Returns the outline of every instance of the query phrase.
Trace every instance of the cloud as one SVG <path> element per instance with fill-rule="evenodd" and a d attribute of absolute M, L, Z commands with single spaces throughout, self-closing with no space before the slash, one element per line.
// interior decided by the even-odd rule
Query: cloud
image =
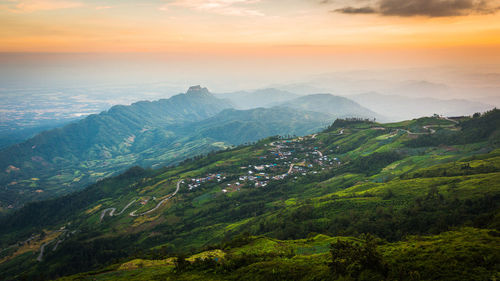
<path fill-rule="evenodd" d="M 358 8 L 350 7 L 346 7 L 334 10 L 336 12 L 338 12 L 346 14 L 367 14 L 376 13 L 376 11 L 374 8 L 367 6 Z"/>
<path fill-rule="evenodd" d="M 263 16 L 263 13 L 255 9 L 248 8 L 248 5 L 256 3 L 261 0 L 175 0 L 160 7 L 160 10 L 168 10 L 172 7 L 182 7 L 194 10 L 203 11 L 226 15 L 243 16 Z"/>
<path fill-rule="evenodd" d="M 111 9 L 113 7 L 111 6 L 98 6 L 94 8 L 97 10 Z"/>
<path fill-rule="evenodd" d="M 44 11 L 74 8 L 83 6 L 83 3 L 79 2 L 64 0 L 24 0 L 22 1 L 10 0 L 11 4 L 9 5 L 7 9 L 12 12 L 25 13 L 40 11 Z"/>
<path fill-rule="evenodd" d="M 489 14 L 497 12 L 500 6 L 499 5 L 498 0 L 379 0 L 372 6 L 367 6 L 358 8 L 350 6 L 339 8 L 332 11 L 333 12 L 348 14 L 371 14 L 376 13 L 385 16 L 393 16 L 408 17 L 415 16 L 438 17 L 463 16 L 473 14 Z M 324 4 L 326 0 L 320 0 L 320 3 Z"/>

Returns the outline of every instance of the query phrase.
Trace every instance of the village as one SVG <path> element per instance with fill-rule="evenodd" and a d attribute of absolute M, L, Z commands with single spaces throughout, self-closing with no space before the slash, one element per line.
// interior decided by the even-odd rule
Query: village
<path fill-rule="evenodd" d="M 341 161 L 335 157 L 323 154 L 318 148 L 312 145 L 312 140 L 316 137 L 314 135 L 290 139 L 277 140 L 265 145 L 267 151 L 265 155 L 261 155 L 256 158 L 254 162 L 259 163 L 240 167 L 241 172 L 229 174 L 223 172 L 211 173 L 207 174 L 203 177 L 186 179 L 185 183 L 189 191 L 193 191 L 201 187 L 205 184 L 217 184 L 221 186 L 220 192 L 225 193 L 236 192 L 241 190 L 241 188 L 260 188 L 268 186 L 271 181 L 277 181 L 293 176 L 293 179 L 310 174 L 316 174 L 321 171 L 341 165 Z"/>

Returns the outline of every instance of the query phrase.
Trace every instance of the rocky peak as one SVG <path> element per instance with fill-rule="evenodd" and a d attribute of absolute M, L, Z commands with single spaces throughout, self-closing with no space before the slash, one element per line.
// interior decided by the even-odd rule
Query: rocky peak
<path fill-rule="evenodd" d="M 186 93 L 186 95 L 200 96 L 204 96 L 211 95 L 207 88 L 203 87 L 203 88 L 199 85 L 195 86 L 191 86 Z"/>

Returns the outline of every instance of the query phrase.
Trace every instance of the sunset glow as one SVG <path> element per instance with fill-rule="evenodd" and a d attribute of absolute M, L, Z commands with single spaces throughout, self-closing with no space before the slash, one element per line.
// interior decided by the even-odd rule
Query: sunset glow
<path fill-rule="evenodd" d="M 357 1 L 331 1 L 291 0 L 284 4 L 280 1 L 258 0 L 226 0 L 126 1 L 25 0 L 0 0 L 0 51 L 7 52 L 183 52 L 261 54 L 272 53 L 274 48 L 294 48 L 296 53 L 316 51 L 325 52 L 354 48 L 362 52 L 369 48 L 393 50 L 415 49 L 428 50 L 451 47 L 465 50 L 473 58 L 478 50 L 485 48 L 497 53 L 500 45 L 500 18 L 495 9 L 486 11 L 463 10 L 451 15 L 388 15 L 376 12 L 354 14 L 339 12 L 342 7 L 355 5 Z M 492 8 L 498 4 L 490 0 Z"/>

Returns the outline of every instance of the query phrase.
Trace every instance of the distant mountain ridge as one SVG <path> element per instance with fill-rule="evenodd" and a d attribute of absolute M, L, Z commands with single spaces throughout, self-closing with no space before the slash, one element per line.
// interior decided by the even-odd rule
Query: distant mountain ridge
<path fill-rule="evenodd" d="M 0 151 L 0 184 L 3 192 L 2 201 L 15 201 L 6 189 L 21 188 L 20 193 L 32 193 L 38 190 L 37 197 L 44 198 L 48 188 L 54 188 L 53 192 L 59 192 L 55 186 L 62 185 L 67 187 L 80 186 L 106 176 L 115 171 L 123 169 L 135 163 L 139 157 L 138 153 L 146 151 L 151 147 L 161 142 L 167 145 L 180 137 L 167 128 L 172 125 L 187 124 L 205 119 L 214 115 L 226 108 L 230 108 L 231 104 L 212 96 L 205 87 L 196 86 L 191 88 L 184 94 L 180 94 L 173 97 L 152 102 L 148 101 L 141 101 L 128 106 L 119 105 L 97 115 L 91 115 L 82 120 L 63 127 L 43 132 L 22 143 L 11 146 Z M 206 151 L 207 143 L 199 143 L 190 148 L 195 152 Z M 177 153 L 182 156 L 181 152 Z"/>
<path fill-rule="evenodd" d="M 279 105 L 300 110 L 314 111 L 332 115 L 338 118 L 352 117 L 373 118 L 383 118 L 380 114 L 376 113 L 369 109 L 360 105 L 356 102 L 347 98 L 333 95 L 324 93 L 326 94 L 315 94 L 299 97 L 290 101 L 285 102 Z"/>
<path fill-rule="evenodd" d="M 23 143 L 12 146 L 0 152 L 3 162 L 7 160 L 16 163 L 19 156 L 23 155 L 22 149 L 31 148 L 33 154 L 30 156 L 54 157 L 48 153 L 58 153 L 74 151 L 74 157 L 80 158 L 102 149 L 114 152 L 112 147 L 123 143 L 125 139 L 130 137 L 135 133 L 149 130 L 153 126 L 165 126 L 185 122 L 195 122 L 213 116 L 225 108 L 229 108 L 230 104 L 215 98 L 190 89 L 186 94 L 180 94 L 168 99 L 159 100 L 154 102 L 144 101 L 138 102 L 128 106 L 119 105 L 97 115 L 91 115 L 81 121 L 54 130 L 46 131 Z M 58 146 L 54 147 L 52 141 L 58 141 Z M 8 152 L 16 153 L 10 157 Z M 6 169 L 3 165 L 0 169 Z"/>
<path fill-rule="evenodd" d="M 424 97 L 414 98 L 397 95 L 388 95 L 375 92 L 361 94 L 345 96 L 348 98 L 374 111 L 382 114 L 393 120 L 403 120 L 421 117 L 422 116 L 429 116 L 436 114 L 447 116 L 466 116 L 471 115 L 476 112 L 483 112 L 494 107 L 484 103 L 458 99 L 446 100 L 435 98 Z"/>
<path fill-rule="evenodd" d="M 215 95 L 220 98 L 228 100 L 234 104 L 235 108 L 240 109 L 248 109 L 262 107 L 271 107 L 279 104 L 293 99 L 299 97 L 299 95 L 286 91 L 274 88 L 267 88 L 253 91 L 240 91 L 232 93 L 219 94 Z"/>
<path fill-rule="evenodd" d="M 299 109 L 288 106 L 242 110 L 234 110 L 230 101 L 216 98 L 205 87 L 193 86 L 186 93 L 156 101 L 141 101 L 128 106 L 119 105 L 99 114 L 89 116 L 82 120 L 63 127 L 43 132 L 24 142 L 0 150 L 0 208 L 20 206 L 27 201 L 49 198 L 83 188 L 87 184 L 105 178 L 134 165 L 139 165 L 144 167 L 174 164 L 186 158 L 235 145 L 258 140 L 273 135 L 302 135 L 319 131 L 333 121 L 336 115 L 316 112 L 307 108 Z"/>
<path fill-rule="evenodd" d="M 273 107 L 269 108 L 259 108 L 244 110 L 226 109 L 212 117 L 197 123 L 193 128 L 197 133 L 198 137 L 204 136 L 228 143 L 238 144 L 255 141 L 269 136 L 280 135 L 301 135 L 313 133 L 319 131 L 335 120 L 333 116 L 327 114 L 311 111 L 295 110 L 285 107 Z"/>
<path fill-rule="evenodd" d="M 351 117 L 376 118 L 384 118 L 381 114 L 372 111 L 365 106 L 362 106 L 348 97 L 345 97 L 324 93 L 301 95 L 273 88 L 267 88 L 251 92 L 247 91 L 243 91 L 231 93 L 217 94 L 216 96 L 229 101 L 234 104 L 237 109 L 249 109 L 261 107 L 268 108 L 279 106 L 325 114 L 338 118 Z"/>

